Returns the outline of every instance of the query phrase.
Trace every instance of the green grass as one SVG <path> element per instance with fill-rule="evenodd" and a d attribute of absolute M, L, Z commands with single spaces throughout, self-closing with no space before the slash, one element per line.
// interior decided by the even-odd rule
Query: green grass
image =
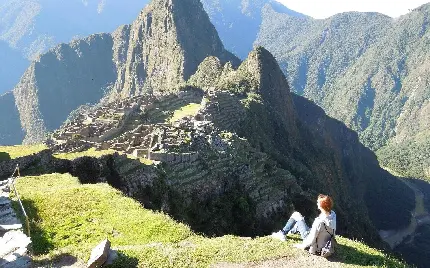
<path fill-rule="evenodd" d="M 13 146 L 0 146 L 0 161 L 2 160 L 6 160 L 13 159 L 33 154 L 37 153 L 48 148 L 44 145 L 17 145 Z"/>
<path fill-rule="evenodd" d="M 114 246 L 129 245 L 137 245 L 158 242 L 165 242 L 175 243 L 189 237 L 192 233 L 187 226 L 175 222 L 166 215 L 143 209 L 138 203 L 131 199 L 125 197 L 119 192 L 106 184 L 88 185 L 81 185 L 77 179 L 67 174 L 53 174 L 36 177 L 24 177 L 18 180 L 17 187 L 29 216 L 31 220 L 31 225 L 33 248 L 35 254 L 44 258 L 46 253 L 51 257 L 62 254 L 69 254 L 84 260 L 88 258 L 92 248 L 103 239 L 108 238 Z"/>
<path fill-rule="evenodd" d="M 95 157 L 97 158 L 106 155 L 112 154 L 116 152 L 116 151 L 111 149 L 107 150 L 96 150 L 95 148 L 91 148 L 87 150 L 82 152 L 70 153 L 66 153 L 54 154 L 55 157 L 60 159 L 73 160 L 82 157 L 86 156 L 91 157 Z"/>
<path fill-rule="evenodd" d="M 106 184 L 83 185 L 75 178 L 67 174 L 52 174 L 35 177 L 23 177 L 16 183 L 31 221 L 31 226 L 34 256 L 36 261 L 54 260 L 64 254 L 75 256 L 85 262 L 88 258 L 92 248 L 107 237 L 112 243 L 112 247 L 120 250 L 120 257 L 113 267 L 141 266 L 146 267 L 206 267 L 218 263 L 245 263 L 280 258 L 293 258 L 308 253 L 291 247 L 300 240 L 294 237 L 286 242 L 280 242 L 269 237 L 245 238 L 230 235 L 216 238 L 209 238 L 193 233 L 186 225 L 176 222 L 168 216 L 145 209 L 137 202 L 124 196 L 119 192 Z M 402 263 L 360 243 L 340 237 L 338 239 L 340 245 L 336 254 L 337 260 L 345 267 L 373 266 L 378 267 L 405 267 Z"/>
<path fill-rule="evenodd" d="M 94 148 L 90 148 L 89 150 L 81 152 L 71 153 L 66 153 L 54 154 L 55 157 L 60 159 L 73 160 L 81 157 L 85 157 L 85 156 L 98 158 L 102 156 L 107 155 L 113 154 L 117 151 L 111 149 L 105 150 L 97 150 Z M 153 161 L 143 157 L 135 157 L 131 155 L 127 154 L 127 158 L 135 160 L 139 160 L 142 164 L 148 165 L 152 165 L 154 163 Z"/>
<path fill-rule="evenodd" d="M 200 104 L 195 103 L 191 103 L 187 105 L 175 111 L 174 111 L 173 115 L 169 120 L 170 123 L 174 122 L 185 117 L 189 116 L 193 116 L 197 114 L 197 112 L 200 108 Z"/>

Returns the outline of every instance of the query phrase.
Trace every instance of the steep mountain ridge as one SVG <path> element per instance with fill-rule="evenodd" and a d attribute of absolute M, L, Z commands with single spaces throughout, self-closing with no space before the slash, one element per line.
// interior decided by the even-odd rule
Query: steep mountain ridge
<path fill-rule="evenodd" d="M 137 16 L 140 10 L 145 6 L 147 1 L 129 0 L 126 6 L 117 1 L 106 0 L 100 1 L 68 1 L 59 5 L 57 1 L 49 0 L 4 0 L 0 5 L 0 44 L 0 53 L 10 51 L 6 57 L 2 57 L 2 66 L 8 66 L 7 72 L 0 69 L 0 76 L 6 78 L 0 86 L 0 93 L 11 89 L 18 83 L 19 79 L 32 60 L 36 59 L 38 55 L 46 52 L 57 44 L 66 42 L 95 33 L 112 31 L 121 24 L 128 23 Z"/>
<path fill-rule="evenodd" d="M 26 134 L 25 143 L 37 143 L 45 139 L 46 131 L 50 131 L 60 126 L 66 119 L 71 112 L 81 105 L 88 103 L 97 103 L 103 96 L 108 87 L 114 83 L 116 78 L 115 67 L 112 55 L 112 48 L 115 44 L 110 34 L 97 34 L 82 40 L 77 40 L 68 45 L 61 45 L 40 56 L 37 61 L 33 62 L 21 79 L 20 83 L 14 88 L 14 95 L 20 116 L 22 127 Z"/>
<path fill-rule="evenodd" d="M 428 57 L 428 33 L 427 18 L 429 14 L 430 5 L 426 4 L 395 20 L 377 13 L 360 13 L 354 12 L 339 14 L 325 20 L 299 19 L 281 14 L 267 8 L 257 43 L 266 46 L 276 57 L 290 81 L 293 91 L 314 101 L 319 105 L 331 116 L 340 120 L 359 133 L 360 141 L 375 151 L 388 144 L 386 152 L 395 150 L 397 155 L 401 153 L 396 147 L 403 147 L 398 143 L 426 145 L 419 136 L 425 136 L 429 125 L 427 100 L 429 96 L 426 74 Z M 402 161 L 412 163 L 409 165 L 398 161 L 394 163 L 390 162 L 392 158 L 384 153 L 379 154 L 384 164 L 390 163 L 389 167 L 397 171 L 412 169 L 418 164 L 414 176 L 425 177 L 429 166 L 428 162 L 418 160 L 426 157 L 427 146 L 412 146 L 422 148 L 409 154 L 408 158 Z"/>

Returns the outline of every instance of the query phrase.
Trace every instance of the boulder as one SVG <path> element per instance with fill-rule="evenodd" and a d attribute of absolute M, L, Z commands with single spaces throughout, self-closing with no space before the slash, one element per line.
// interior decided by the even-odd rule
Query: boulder
<path fill-rule="evenodd" d="M 107 239 L 103 241 L 92 250 L 90 258 L 87 264 L 89 268 L 93 268 L 100 267 L 107 261 L 110 249 L 111 244 L 109 240 Z"/>

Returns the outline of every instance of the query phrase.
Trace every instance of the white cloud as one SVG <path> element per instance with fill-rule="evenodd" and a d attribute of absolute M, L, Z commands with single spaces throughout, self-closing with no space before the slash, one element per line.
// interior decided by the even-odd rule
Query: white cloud
<path fill-rule="evenodd" d="M 428 2 L 428 0 L 393 0 L 389 1 L 383 0 L 363 0 L 359 1 L 347 0 L 277 0 L 291 9 L 318 19 L 326 18 L 338 13 L 349 11 L 374 12 L 382 13 L 392 17 L 396 17 L 408 13 L 408 11 Z"/>
<path fill-rule="evenodd" d="M 98 14 L 101 14 L 103 11 L 106 1 L 107 0 L 100 0 L 100 2 L 99 2 L 97 10 Z"/>

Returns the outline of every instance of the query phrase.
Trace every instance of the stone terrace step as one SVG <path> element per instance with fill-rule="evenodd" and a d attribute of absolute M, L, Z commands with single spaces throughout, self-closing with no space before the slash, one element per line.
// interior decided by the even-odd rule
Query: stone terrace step
<path fill-rule="evenodd" d="M 12 208 L 10 207 L 5 207 L 7 208 L 2 208 L 4 209 L 0 210 L 0 218 L 7 215 L 12 214 L 14 214 L 14 212 Z"/>
<path fill-rule="evenodd" d="M 2 217 L 0 217 L 0 226 L 7 225 L 11 225 L 20 224 L 20 222 L 18 220 L 15 216 L 15 214 L 9 214 L 9 215 Z"/>
<path fill-rule="evenodd" d="M 32 260 L 27 254 L 27 246 L 31 243 L 31 239 L 24 234 L 22 230 L 22 225 L 17 218 L 15 213 L 11 206 L 11 202 L 9 198 L 9 190 L 8 184 L 2 180 L 0 190 L 0 268 L 15 268 L 22 267 L 24 268 L 32 266 Z"/>
<path fill-rule="evenodd" d="M 1 238 L 0 239 L 0 258 L 3 258 L 13 252 L 20 248 L 26 248 L 31 242 L 30 238 L 29 238 L 21 231 L 9 231 Z"/>

